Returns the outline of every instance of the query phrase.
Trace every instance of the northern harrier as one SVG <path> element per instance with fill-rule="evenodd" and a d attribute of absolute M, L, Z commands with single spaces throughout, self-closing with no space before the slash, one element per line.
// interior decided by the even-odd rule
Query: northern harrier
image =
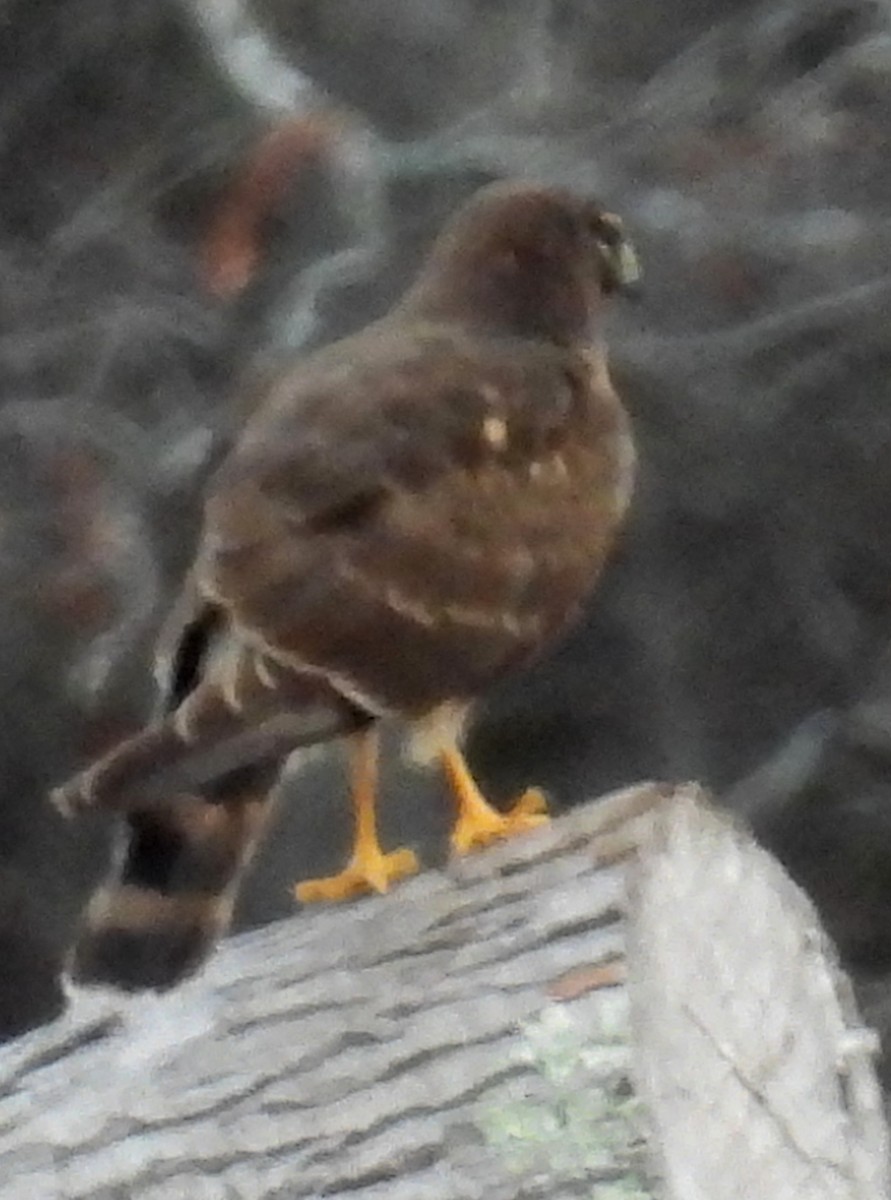
<path fill-rule="evenodd" d="M 628 420 L 609 378 L 599 322 L 605 298 L 636 281 L 636 258 L 617 217 L 560 189 L 499 183 L 477 193 L 440 234 L 412 287 L 383 319 L 298 361 L 267 387 L 210 485 L 196 560 L 172 620 L 163 680 L 164 710 L 151 725 L 53 794 L 64 812 L 106 807 L 126 813 L 125 839 L 116 875 L 93 896 L 72 960 L 75 977 L 133 987 L 166 987 L 198 966 L 228 921 L 239 878 L 260 833 L 280 763 L 296 746 L 347 737 L 351 751 L 356 845 L 343 873 L 297 886 L 299 900 L 335 899 L 386 886 L 418 868 L 410 850 L 382 851 L 375 831 L 375 729 L 382 718 L 406 721 L 417 753 L 440 761 L 458 805 L 451 845 L 458 853 L 546 821 L 542 794 L 528 790 L 507 813 L 497 812 L 481 795 L 458 748 L 462 726 L 476 699 L 550 646 L 576 618 L 594 586 L 631 498 L 635 456 Z"/>

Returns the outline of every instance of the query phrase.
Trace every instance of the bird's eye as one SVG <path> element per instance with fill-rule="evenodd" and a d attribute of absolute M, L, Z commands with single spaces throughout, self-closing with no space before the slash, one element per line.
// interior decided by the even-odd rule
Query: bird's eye
<path fill-rule="evenodd" d="M 599 212 L 591 218 L 589 224 L 590 231 L 598 242 L 609 248 L 616 248 L 621 244 L 624 238 L 624 228 L 621 220 L 616 214 Z"/>

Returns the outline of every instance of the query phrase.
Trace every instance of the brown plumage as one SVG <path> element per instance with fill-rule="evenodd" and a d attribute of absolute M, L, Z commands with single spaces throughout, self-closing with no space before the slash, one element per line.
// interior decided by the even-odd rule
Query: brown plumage
<path fill-rule="evenodd" d="M 127 835 L 118 872 L 91 902 L 73 958 L 74 975 L 132 986 L 166 986 L 196 966 L 225 926 L 241 871 L 262 829 L 267 795 L 283 757 L 298 745 L 352 734 L 357 851 L 344 874 L 297 888 L 300 899 L 337 898 L 387 883 L 417 868 L 410 851 L 382 854 L 374 831 L 375 722 L 392 716 L 407 722 L 417 744 L 441 761 L 459 804 L 453 844 L 458 852 L 544 821 L 541 795 L 530 791 L 505 815 L 490 808 L 478 792 L 457 747 L 462 722 L 475 699 L 549 646 L 575 618 L 597 579 L 629 502 L 635 454 L 625 413 L 611 386 L 597 322 L 604 297 L 635 279 L 636 263 L 618 220 L 589 201 L 545 187 L 499 184 L 479 192 L 438 238 L 414 286 L 384 319 L 299 361 L 267 389 L 209 487 L 197 558 L 173 621 L 161 714 L 151 726 L 55 793 L 63 810 L 104 807 L 126 811 Z"/>

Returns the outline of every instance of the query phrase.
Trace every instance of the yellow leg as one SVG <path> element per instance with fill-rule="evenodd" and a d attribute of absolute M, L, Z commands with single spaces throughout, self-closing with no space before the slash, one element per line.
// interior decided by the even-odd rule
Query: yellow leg
<path fill-rule="evenodd" d="M 508 812 L 502 813 L 493 808 L 485 799 L 471 773 L 461 752 L 453 745 L 440 750 L 440 756 L 447 778 L 458 804 L 458 816 L 451 835 L 451 845 L 456 854 L 465 854 L 476 847 L 485 845 L 494 840 L 511 837 L 548 822 L 546 797 L 539 789 L 528 789 Z"/>
<path fill-rule="evenodd" d="M 294 894 L 300 902 L 337 901 L 368 891 L 386 892 L 392 882 L 414 873 L 420 868 L 417 859 L 411 850 L 403 848 L 387 854 L 382 851 L 377 834 L 375 809 L 377 786 L 377 734 L 372 730 L 356 735 L 351 741 L 351 784 L 355 822 L 353 855 L 347 866 L 341 873 L 329 877 L 307 880 L 294 886 Z"/>

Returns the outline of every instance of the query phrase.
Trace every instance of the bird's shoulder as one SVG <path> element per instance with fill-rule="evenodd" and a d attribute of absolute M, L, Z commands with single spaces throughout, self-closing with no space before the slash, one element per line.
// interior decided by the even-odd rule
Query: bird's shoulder
<path fill-rule="evenodd" d="M 217 492 L 249 486 L 290 498 L 308 508 L 324 507 L 344 490 L 361 490 L 371 482 L 419 490 L 449 469 L 481 469 L 490 461 L 502 467 L 521 466 L 557 445 L 609 390 L 603 373 L 587 352 L 520 338 L 487 336 L 463 327 L 423 323 L 384 322 L 330 345 L 280 374 L 268 388 L 212 484 Z"/>
<path fill-rule="evenodd" d="M 195 573 L 201 594 L 255 622 L 261 619 L 249 596 L 287 593 L 291 614 L 311 597 L 336 593 L 337 571 L 357 569 L 355 559 L 389 562 L 427 574 L 462 555 L 448 552 L 457 535 L 478 550 L 532 537 L 579 511 L 578 494 L 592 494 L 584 513 L 597 509 L 600 492 L 613 489 L 614 451 L 608 447 L 615 428 L 615 400 L 597 355 L 585 350 L 510 338 L 490 338 L 470 330 L 418 324 L 380 330 L 335 344 L 278 377 L 210 486 Z"/>

